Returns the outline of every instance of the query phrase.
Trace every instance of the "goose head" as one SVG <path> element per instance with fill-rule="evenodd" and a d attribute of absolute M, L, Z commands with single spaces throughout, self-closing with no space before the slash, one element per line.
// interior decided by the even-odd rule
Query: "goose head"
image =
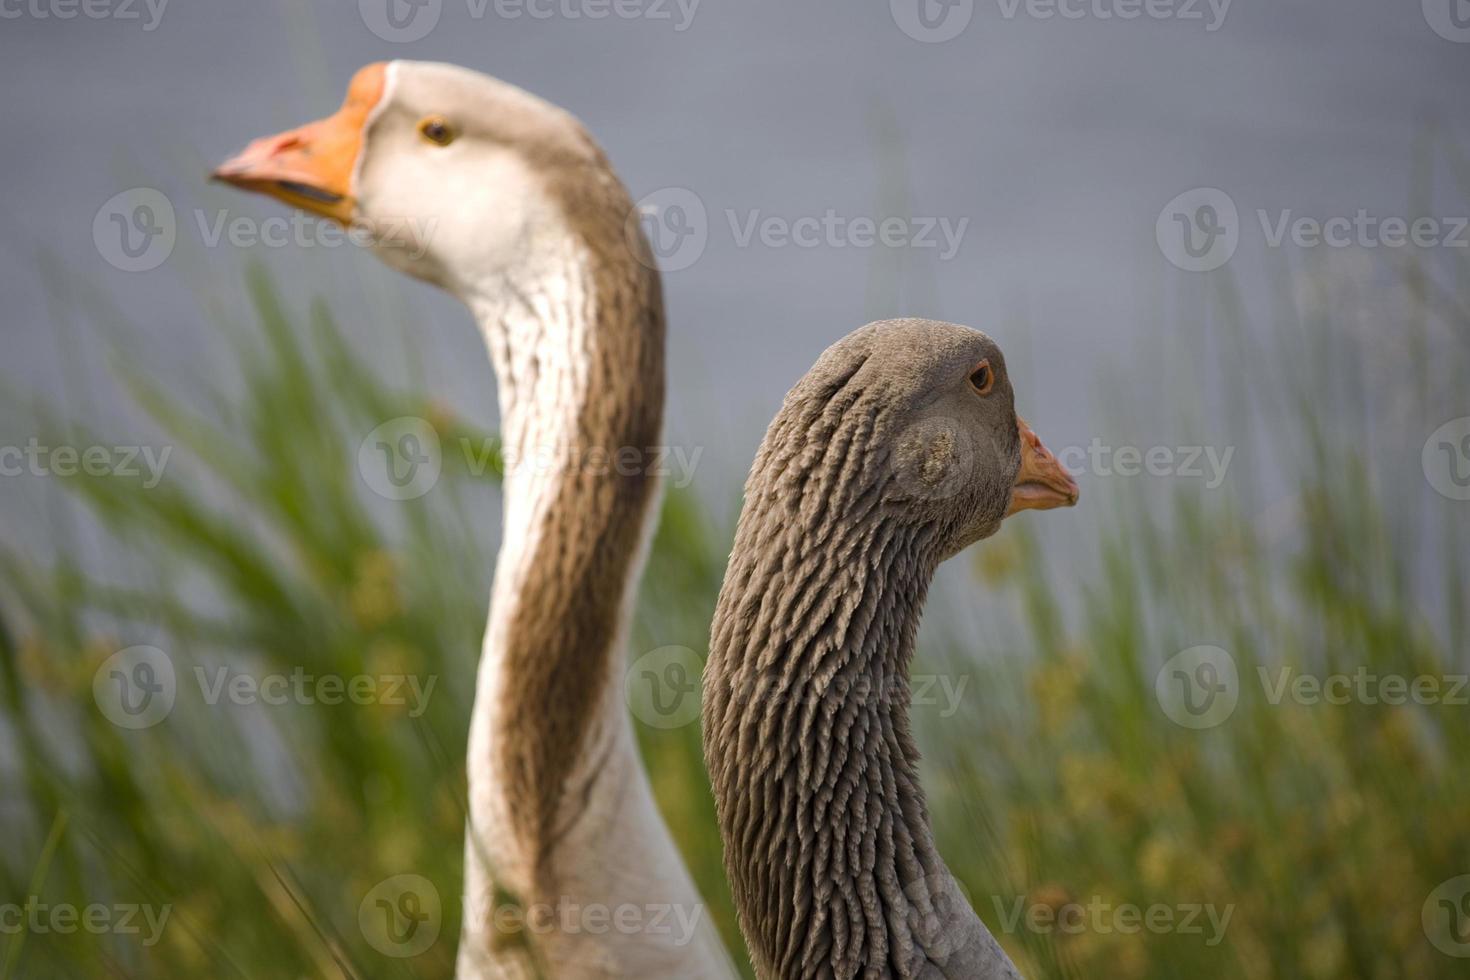
<path fill-rule="evenodd" d="M 537 237 L 588 216 L 575 197 L 614 181 L 601 151 L 573 115 L 509 83 L 455 65 L 401 60 L 367 65 L 352 78 L 343 105 L 331 116 L 254 142 L 214 171 L 213 177 L 346 225 L 390 265 L 463 296 L 516 264 Z"/>
<path fill-rule="evenodd" d="M 1079 492 L 1076 482 L 1016 411 L 1014 392 L 1003 353 L 992 338 L 975 329 L 934 321 L 907 319 L 876 323 L 858 331 L 831 347 L 793 393 L 799 397 L 840 383 L 841 391 L 828 407 L 844 411 L 838 428 L 874 429 L 867 443 L 886 462 L 880 490 L 884 518 L 929 529 L 940 560 L 995 532 L 1005 518 L 1024 510 L 1043 510 L 1075 505 Z"/>

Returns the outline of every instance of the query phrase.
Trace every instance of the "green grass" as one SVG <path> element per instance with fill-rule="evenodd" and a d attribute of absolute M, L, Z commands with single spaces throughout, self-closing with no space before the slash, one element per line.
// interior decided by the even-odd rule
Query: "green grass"
<path fill-rule="evenodd" d="M 1469 506 L 1431 494 L 1418 471 L 1419 446 L 1438 423 L 1466 413 L 1468 268 L 1436 287 L 1429 268 L 1377 270 L 1412 303 L 1391 337 L 1360 328 L 1340 288 L 1314 267 L 1295 270 L 1269 322 L 1252 324 L 1222 272 L 1162 322 L 1212 345 L 1156 356 L 1171 365 L 1162 397 L 1195 425 L 1274 452 L 1289 485 L 1268 492 L 1243 452 L 1225 488 L 1203 493 L 1196 481 L 1084 481 L 1084 508 L 1061 515 L 1029 515 L 951 565 L 922 635 L 919 669 L 966 683 L 953 715 L 916 708 L 934 820 L 949 862 L 1028 977 L 1424 978 L 1462 976 L 1465 966 L 1428 943 L 1420 913 L 1435 886 L 1470 869 L 1470 707 L 1271 704 L 1256 668 L 1414 676 L 1465 673 Z M 362 490 L 354 462 L 360 439 L 385 418 L 426 417 L 446 443 L 491 441 L 427 398 L 391 392 L 353 354 L 323 308 L 300 317 L 257 271 L 249 278 L 258 328 L 239 339 L 234 379 L 193 408 L 138 365 L 120 364 L 119 376 L 180 457 L 162 484 L 84 476 L 61 483 L 131 556 L 126 576 L 99 577 L 78 545 L 44 568 L 0 554 L 0 832 L 0 902 L 143 903 L 172 910 L 155 945 L 129 934 L 23 930 L 0 938 L 0 977 L 449 977 L 458 929 L 464 797 L 463 748 L 492 557 L 478 528 L 493 511 L 493 472 L 470 474 L 446 452 L 447 473 L 430 495 L 385 507 Z M 135 732 L 108 723 L 92 699 L 93 674 L 114 651 L 142 642 L 166 649 L 180 674 L 229 662 L 260 673 L 410 674 L 439 681 L 421 717 L 389 704 L 225 709 L 182 697 L 166 722 Z M 686 492 L 670 492 L 642 594 L 632 649 L 704 645 L 730 532 Z M 722 929 L 738 949 L 696 729 L 639 729 L 656 792 Z M 1239 704 L 1224 724 L 1197 731 L 1171 723 L 1154 696 L 1154 675 L 1175 652 L 1203 643 L 1228 649 L 1240 671 Z M 387 958 L 358 927 L 359 907 L 376 882 L 409 871 L 429 878 L 443 903 L 439 939 L 416 958 Z M 1222 939 L 1177 928 L 1127 934 L 1087 908 L 1099 905 L 1230 910 Z M 1060 909 L 1078 929 L 1004 927 L 1018 907 Z M 89 441 L 81 421 L 38 412 L 36 429 L 55 443 Z M 986 609 L 983 632 L 958 613 L 973 601 Z M 1144 413 L 1125 393 L 1108 410 Z"/>

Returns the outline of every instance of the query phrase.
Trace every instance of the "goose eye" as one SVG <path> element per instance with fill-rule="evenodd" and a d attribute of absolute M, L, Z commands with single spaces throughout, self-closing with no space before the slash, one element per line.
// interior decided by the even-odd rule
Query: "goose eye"
<path fill-rule="evenodd" d="M 982 361 L 971 374 L 969 380 L 974 389 L 981 395 L 989 395 L 994 383 L 994 374 L 988 361 Z"/>
<path fill-rule="evenodd" d="M 426 139 L 439 146 L 447 146 L 454 140 L 456 133 L 446 120 L 438 116 L 432 116 L 421 121 L 418 128 L 421 135 Z"/>

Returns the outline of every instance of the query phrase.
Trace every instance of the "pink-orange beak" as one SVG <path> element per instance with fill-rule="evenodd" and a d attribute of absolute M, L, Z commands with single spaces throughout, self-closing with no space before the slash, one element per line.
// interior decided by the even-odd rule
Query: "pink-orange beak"
<path fill-rule="evenodd" d="M 1045 446 L 1024 420 L 1018 417 L 1018 428 L 1022 445 L 1022 462 L 1013 488 L 1007 516 L 1024 510 L 1035 509 L 1041 510 L 1074 506 L 1079 496 L 1079 488 L 1072 476 Z"/>
<path fill-rule="evenodd" d="M 350 83 L 345 102 L 334 115 L 280 134 L 258 139 L 214 170 L 211 177 L 245 189 L 266 194 L 286 203 L 347 224 L 353 219 L 355 208 L 353 176 L 363 143 L 365 124 L 385 90 L 387 65 L 379 62 L 360 69 Z"/>

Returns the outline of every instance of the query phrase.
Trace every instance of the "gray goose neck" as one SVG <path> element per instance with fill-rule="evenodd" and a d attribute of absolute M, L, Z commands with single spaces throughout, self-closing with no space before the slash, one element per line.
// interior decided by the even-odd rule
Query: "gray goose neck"
<path fill-rule="evenodd" d="M 932 530 L 895 520 L 883 506 L 884 462 L 870 447 L 882 422 L 838 382 L 814 400 L 794 390 L 765 438 L 746 488 L 746 502 L 714 621 L 705 682 L 705 747 L 737 910 L 761 977 L 835 977 L 1015 978 L 1014 967 L 966 901 L 936 850 L 917 773 L 918 753 L 908 727 L 908 669 L 926 593 L 940 557 Z"/>

